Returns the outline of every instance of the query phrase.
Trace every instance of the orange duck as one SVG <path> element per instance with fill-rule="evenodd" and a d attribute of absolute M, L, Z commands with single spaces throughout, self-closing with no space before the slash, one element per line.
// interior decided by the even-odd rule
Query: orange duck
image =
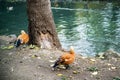
<path fill-rule="evenodd" d="M 28 43 L 29 39 L 29 37 L 27 33 L 23 30 L 21 30 L 21 34 L 18 36 L 16 41 L 15 46 L 18 47 L 22 44 L 24 44 Z"/>
<path fill-rule="evenodd" d="M 53 70 L 55 70 L 55 68 L 59 65 L 64 65 L 67 70 L 69 68 L 69 64 L 73 63 L 75 59 L 75 54 L 74 49 L 71 45 L 70 50 L 70 51 L 65 53 L 59 57 L 57 61 L 55 63 L 53 67 Z"/>

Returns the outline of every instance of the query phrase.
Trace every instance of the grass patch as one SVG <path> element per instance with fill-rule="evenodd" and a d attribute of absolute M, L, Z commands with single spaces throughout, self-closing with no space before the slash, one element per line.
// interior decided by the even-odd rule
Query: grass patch
<path fill-rule="evenodd" d="M 111 80 L 120 80 L 120 77 L 113 77 L 113 79 Z"/>
<path fill-rule="evenodd" d="M 98 71 L 98 68 L 96 67 L 90 67 L 86 69 L 89 71 L 92 72 Z"/>

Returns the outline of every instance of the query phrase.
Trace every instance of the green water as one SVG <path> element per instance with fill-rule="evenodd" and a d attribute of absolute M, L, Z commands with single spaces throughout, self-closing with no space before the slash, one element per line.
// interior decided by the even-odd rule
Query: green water
<path fill-rule="evenodd" d="M 69 49 L 69 46 L 73 45 L 75 49 L 76 53 L 81 53 L 79 54 L 91 56 L 95 55 L 95 54 L 109 49 L 113 49 L 119 52 L 120 52 L 120 9 L 120 2 L 100 2 L 96 1 L 98 2 L 87 2 L 67 3 L 65 2 L 52 4 L 52 9 L 56 26 L 59 38 L 61 42 L 63 48 L 68 49 Z M 26 7 L 26 3 L 0 3 L 1 4 L 0 7 L 0 35 L 19 34 L 21 29 L 23 29 L 27 31 L 27 27 L 28 23 L 27 20 Z"/>

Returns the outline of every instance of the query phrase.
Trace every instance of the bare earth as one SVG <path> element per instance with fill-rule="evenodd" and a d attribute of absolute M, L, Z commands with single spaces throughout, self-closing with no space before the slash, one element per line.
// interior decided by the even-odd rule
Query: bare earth
<path fill-rule="evenodd" d="M 0 80 L 120 80 L 120 56 L 114 57 L 116 56 L 110 56 L 109 58 L 103 59 L 93 57 L 89 58 L 86 58 L 76 53 L 76 59 L 74 63 L 70 65 L 72 67 L 68 70 L 66 70 L 62 68 L 55 71 L 52 70 L 51 66 L 54 62 L 63 52 L 58 50 L 48 50 L 36 48 L 30 49 L 31 48 L 27 46 L 27 47 L 22 46 L 18 48 L 15 48 L 9 47 L 13 45 L 13 43 L 11 44 L 8 43 L 13 40 L 13 39 L 7 36 L 0 36 Z M 10 48 L 5 48 L 6 46 Z M 112 51 L 110 52 L 107 53 L 112 53 Z"/>

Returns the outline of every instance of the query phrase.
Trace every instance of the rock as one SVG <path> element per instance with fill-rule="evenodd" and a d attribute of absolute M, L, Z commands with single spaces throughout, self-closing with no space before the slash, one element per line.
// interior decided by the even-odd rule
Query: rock
<path fill-rule="evenodd" d="M 9 35 L 10 38 L 12 38 L 16 39 L 18 37 L 14 34 Z"/>
<path fill-rule="evenodd" d="M 103 55 L 103 57 L 106 59 L 116 58 L 120 58 L 120 55 L 116 52 L 113 50 L 110 50 L 106 51 Z"/>
<path fill-rule="evenodd" d="M 95 76 L 96 75 L 99 73 L 96 71 L 91 73 L 91 74 Z"/>
<path fill-rule="evenodd" d="M 117 52 L 111 49 L 109 50 L 108 50 L 104 52 L 97 54 L 96 57 L 98 57 L 102 59 L 109 59 L 116 58 L 120 58 L 120 53 Z"/>
<path fill-rule="evenodd" d="M 9 44 L 14 43 L 16 41 L 17 37 L 15 34 L 12 34 L 8 36 Z"/>

